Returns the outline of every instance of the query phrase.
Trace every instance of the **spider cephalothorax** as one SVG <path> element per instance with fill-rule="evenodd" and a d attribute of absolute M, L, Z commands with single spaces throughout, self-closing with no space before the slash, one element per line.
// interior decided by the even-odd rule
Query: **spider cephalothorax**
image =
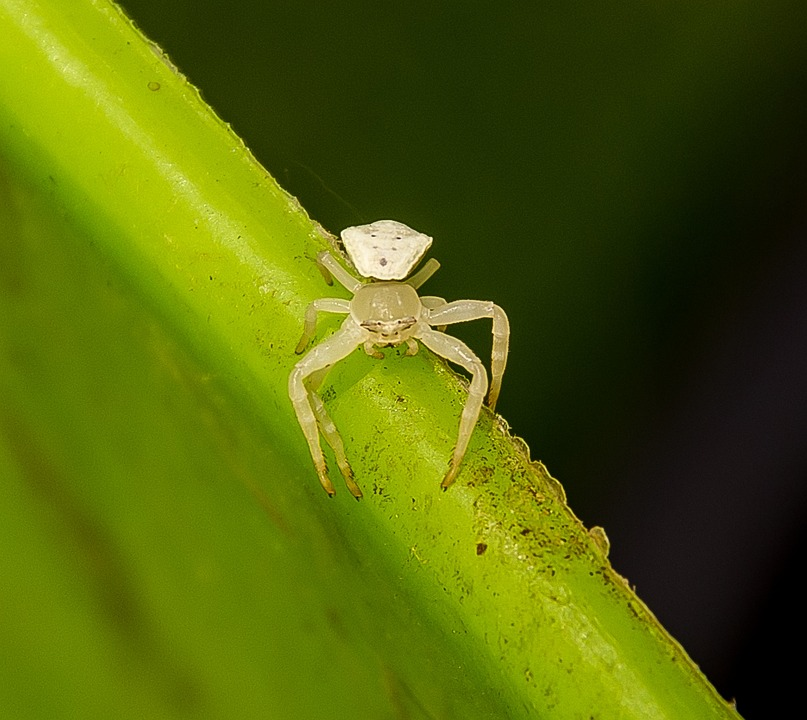
<path fill-rule="evenodd" d="M 320 431 L 331 447 L 350 491 L 357 499 L 362 496 L 346 457 L 342 440 L 316 391 L 330 367 L 361 346 L 370 356 L 384 357 L 376 348 L 407 344 L 407 354 L 416 354 L 419 341 L 436 354 L 465 368 L 471 375 L 468 397 L 461 417 L 457 441 L 448 471 L 442 482 L 443 489 L 454 481 L 478 417 L 487 387 L 487 374 L 479 358 L 461 341 L 437 329 L 450 324 L 485 318 L 493 319 L 492 380 L 487 404 L 493 409 L 499 394 L 508 351 L 509 325 L 504 311 L 492 302 L 469 300 L 450 302 L 435 296 L 419 296 L 417 290 L 439 267 L 439 262 L 430 258 L 419 271 L 410 275 L 432 243 L 432 238 L 395 221 L 383 220 L 366 225 L 347 228 L 341 234 L 348 256 L 363 280 L 356 279 L 328 252 L 321 253 L 316 260 L 330 285 L 334 276 L 353 295 L 352 299 L 323 298 L 313 301 L 306 310 L 304 332 L 295 352 L 302 353 L 315 332 L 317 312 L 341 313 L 348 316 L 338 331 L 314 347 L 295 365 L 289 380 L 289 394 L 310 449 L 322 486 L 330 496 L 334 494 L 319 440 Z"/>

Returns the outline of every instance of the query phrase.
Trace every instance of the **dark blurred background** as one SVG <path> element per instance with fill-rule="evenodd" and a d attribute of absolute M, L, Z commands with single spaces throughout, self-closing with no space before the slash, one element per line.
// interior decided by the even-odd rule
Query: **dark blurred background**
<path fill-rule="evenodd" d="M 549 2 L 277 2 L 265 0 L 124 0 L 123 5 L 149 37 L 158 42 L 280 183 L 329 230 L 382 218 L 395 218 L 436 237 L 433 252 L 444 265 L 427 289 L 450 298 L 494 299 L 508 310 L 513 327 L 512 352 L 499 410 L 565 487 L 572 507 L 586 525 L 604 525 L 612 543 L 612 561 L 726 697 L 735 697 L 744 718 L 775 717 L 780 703 L 799 700 L 801 673 L 784 652 L 800 651 L 805 632 L 796 612 L 803 553 L 807 471 L 807 4 L 800 0 L 680 0 L 675 3 L 619 0 Z M 489 326 L 457 331 L 483 353 L 489 346 Z"/>

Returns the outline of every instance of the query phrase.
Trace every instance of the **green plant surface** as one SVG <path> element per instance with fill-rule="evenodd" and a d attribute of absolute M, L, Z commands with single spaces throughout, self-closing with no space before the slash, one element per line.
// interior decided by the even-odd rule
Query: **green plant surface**
<path fill-rule="evenodd" d="M 0 546 L 0 645 L 4 650 L 0 713 L 3 717 L 420 718 L 737 718 L 608 563 L 605 534 L 587 531 L 567 508 L 561 489 L 498 418 L 484 412 L 456 486 L 440 492 L 465 392 L 455 373 L 424 350 L 411 359 L 392 349 L 381 362 L 357 352 L 333 370 L 323 392 L 366 497 L 357 504 L 333 472 L 338 495 L 331 500 L 322 492 L 285 390 L 304 309 L 314 297 L 339 292 L 325 286 L 313 260 L 329 239 L 259 165 L 158 49 L 143 39 L 114 5 L 103 0 L 0 0 Z M 336 326 L 325 320 L 318 338 Z"/>

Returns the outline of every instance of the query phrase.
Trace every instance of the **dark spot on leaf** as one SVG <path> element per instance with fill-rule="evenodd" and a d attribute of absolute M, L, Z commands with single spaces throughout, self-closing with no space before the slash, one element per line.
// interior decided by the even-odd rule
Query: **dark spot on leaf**
<path fill-rule="evenodd" d="M 483 555 L 486 551 L 488 547 L 486 543 L 478 543 L 476 546 L 476 554 L 479 556 Z"/>

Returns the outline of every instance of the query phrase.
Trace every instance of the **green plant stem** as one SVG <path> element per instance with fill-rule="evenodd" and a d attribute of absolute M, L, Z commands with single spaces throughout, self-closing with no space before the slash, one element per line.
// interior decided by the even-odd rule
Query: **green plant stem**
<path fill-rule="evenodd" d="M 22 578 L 14 588 L 0 583 L 9 613 L 0 630 L 20 643 L 15 679 L 0 694 L 0 705 L 56 716 L 82 706 L 86 717 L 137 716 L 131 708 L 224 717 L 366 717 L 737 718 L 611 566 L 600 533 L 589 534 L 567 507 L 559 486 L 490 412 L 483 415 L 456 486 L 440 492 L 465 392 L 452 372 L 425 351 L 410 359 L 393 350 L 380 362 L 356 353 L 335 369 L 323 392 L 366 497 L 356 504 L 332 468 L 338 496 L 330 501 L 320 488 L 285 388 L 307 303 L 327 292 L 313 260 L 328 238 L 262 168 L 163 55 L 137 32 L 115 6 L 102 0 L 0 0 L 0 158 L 7 188 L 3 232 L 2 414 L 0 463 L 9 511 L 6 547 L 28 547 L 31 568 L 7 557 L 4 576 Z M 82 597 L 88 586 L 135 603 L 124 625 L 148 630 L 114 631 Z M 11 619 L 27 617 L 17 593 L 39 587 L 43 588 L 41 627 L 50 627 L 47 637 L 17 635 Z M 68 679 L 54 658 L 86 658 L 97 679 Z M 34 705 L 22 701 L 43 659 L 53 674 Z M 100 705 L 89 707 L 70 686 L 86 689 Z M 56 315 L 63 329 L 49 333 L 48 320 Z M 62 578 L 59 567 L 73 563 L 75 574 Z"/>

